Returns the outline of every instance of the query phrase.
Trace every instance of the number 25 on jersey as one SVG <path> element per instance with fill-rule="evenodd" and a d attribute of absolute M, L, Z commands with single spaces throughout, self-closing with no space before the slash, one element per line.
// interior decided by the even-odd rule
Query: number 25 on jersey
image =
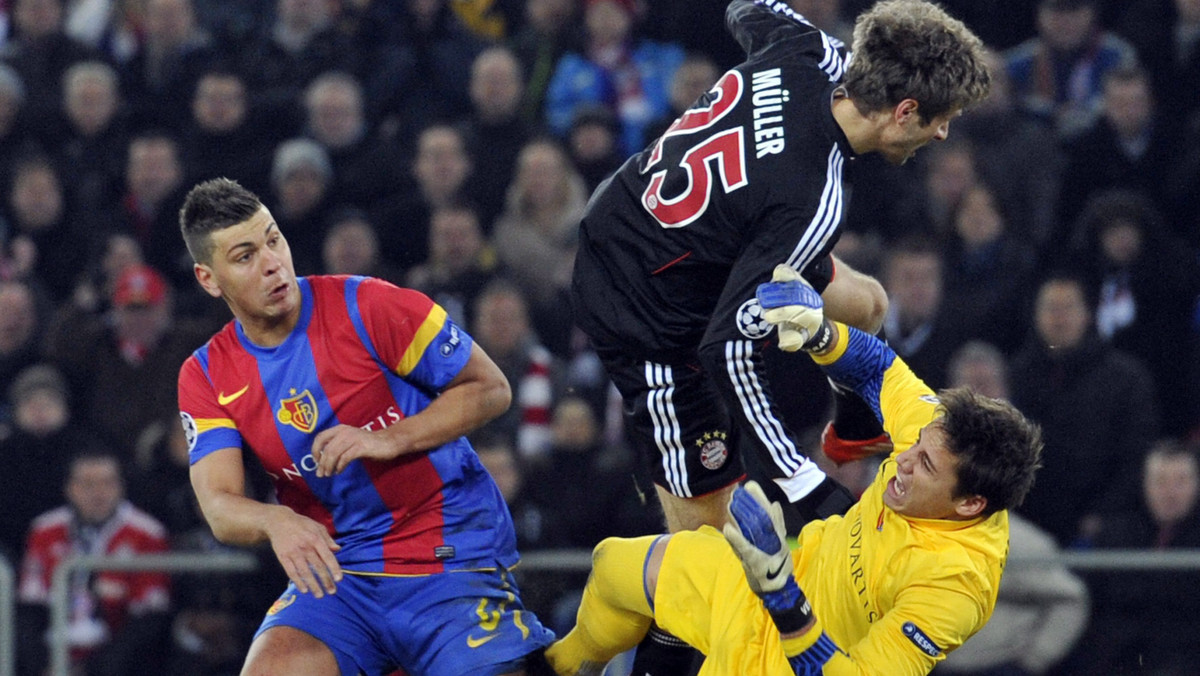
<path fill-rule="evenodd" d="M 747 184 L 743 129 L 740 125 L 711 134 L 685 151 L 677 164 L 655 172 L 642 196 L 643 207 L 665 228 L 684 227 L 700 217 L 708 209 L 713 188 L 713 165 L 719 175 L 724 192 L 729 193 Z M 708 106 L 690 110 L 673 123 L 659 140 L 643 173 L 652 170 L 663 158 L 665 141 L 672 136 L 691 135 L 713 127 L 733 109 L 741 98 L 744 88 L 741 73 L 730 70 L 719 80 L 710 92 L 713 96 Z M 686 172 L 687 184 L 677 196 L 663 197 L 662 189 L 669 172 L 679 167 Z"/>

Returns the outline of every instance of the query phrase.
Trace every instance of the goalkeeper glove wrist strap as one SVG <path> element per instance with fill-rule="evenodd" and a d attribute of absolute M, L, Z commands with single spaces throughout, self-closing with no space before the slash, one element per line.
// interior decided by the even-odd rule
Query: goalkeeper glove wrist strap
<path fill-rule="evenodd" d="M 807 626 L 813 619 L 811 605 L 793 578 L 789 577 L 783 588 L 777 591 L 765 593 L 762 597 L 763 603 L 781 634 L 789 634 L 799 631 Z"/>
<path fill-rule="evenodd" d="M 834 330 L 829 320 L 825 319 L 812 337 L 801 346 L 801 350 L 811 353 L 820 353 L 828 349 L 834 336 Z"/>

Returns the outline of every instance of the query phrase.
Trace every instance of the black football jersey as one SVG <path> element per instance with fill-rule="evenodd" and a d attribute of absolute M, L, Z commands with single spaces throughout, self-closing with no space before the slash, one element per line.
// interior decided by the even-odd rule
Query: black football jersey
<path fill-rule="evenodd" d="M 582 222 L 572 288 L 576 322 L 599 343 L 630 349 L 641 355 L 693 350 L 705 342 L 766 338 L 772 327 L 761 319 L 755 296 L 756 285 L 770 280 L 775 265 L 785 263 L 811 277 L 812 266 L 825 258 L 835 243 L 843 209 L 843 164 L 853 153 L 830 108 L 846 62 L 843 43 L 815 28 L 783 2 L 734 0 L 725 13 L 729 29 L 747 53 L 747 60 L 728 72 L 654 143 L 630 159 L 593 194 Z M 823 280 L 809 278 L 819 290 Z"/>

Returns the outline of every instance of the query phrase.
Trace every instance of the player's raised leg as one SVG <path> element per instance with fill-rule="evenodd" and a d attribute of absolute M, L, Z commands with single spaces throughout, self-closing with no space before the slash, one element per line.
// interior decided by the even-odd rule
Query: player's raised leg
<path fill-rule="evenodd" d="M 822 437 L 822 449 L 830 460 L 839 464 L 891 450 L 891 444 L 874 412 L 859 397 L 849 390 L 834 386 L 835 419 L 825 427 Z M 835 275 L 822 294 L 826 316 L 872 334 L 880 333 L 888 307 L 886 292 L 876 279 L 854 269 L 839 258 L 834 257 Z"/>

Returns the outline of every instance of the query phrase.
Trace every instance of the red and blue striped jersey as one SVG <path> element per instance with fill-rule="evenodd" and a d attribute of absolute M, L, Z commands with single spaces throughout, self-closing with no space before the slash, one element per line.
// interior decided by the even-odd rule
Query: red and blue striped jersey
<path fill-rule="evenodd" d="M 251 343 L 238 320 L 231 321 L 185 362 L 179 376 L 179 404 L 192 464 L 220 448 L 251 448 L 273 480 L 280 503 L 323 524 L 342 547 L 336 557 L 348 572 L 425 575 L 455 569 L 514 565 L 517 559 L 512 522 L 502 496 L 464 437 L 430 451 L 408 455 L 389 461 L 355 460 L 336 476 L 317 478 L 311 445 L 318 432 L 341 423 L 375 431 L 423 410 L 466 365 L 472 349 L 473 339 L 448 318 L 445 311 L 424 295 L 371 277 L 316 276 L 298 280 L 303 301 L 297 325 L 281 345 L 268 349 Z"/>

